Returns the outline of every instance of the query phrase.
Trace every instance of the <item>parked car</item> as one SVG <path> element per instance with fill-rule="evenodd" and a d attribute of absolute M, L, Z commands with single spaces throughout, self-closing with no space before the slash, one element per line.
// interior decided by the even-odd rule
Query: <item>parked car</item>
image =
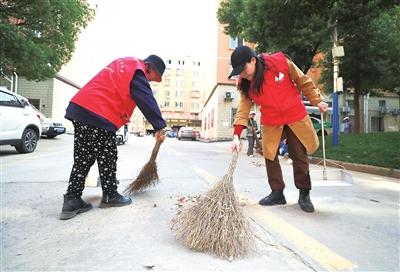
<path fill-rule="evenodd" d="M 184 139 L 188 139 L 195 140 L 197 139 L 197 135 L 193 127 L 182 127 L 179 129 L 178 136 L 178 140 Z"/>
<path fill-rule="evenodd" d="M 31 105 L 31 106 L 35 112 L 39 115 L 41 124 L 41 135 L 43 136 L 47 136 L 47 138 L 53 138 L 57 136 L 66 132 L 66 129 L 61 122 L 56 122 L 51 119 L 52 118 L 47 118 L 42 112 L 38 110 L 35 106 Z"/>
<path fill-rule="evenodd" d="M 128 127 L 129 126 L 126 125 L 122 126 L 117 130 L 116 135 L 117 145 L 121 145 L 125 144 L 128 140 L 129 138 L 129 134 Z"/>
<path fill-rule="evenodd" d="M 313 126 L 316 131 L 318 136 L 320 136 L 322 135 L 322 131 L 321 120 L 315 117 L 311 116 L 310 117 L 313 124 Z M 331 133 L 332 129 L 332 125 L 331 122 L 325 121 L 324 122 L 324 135 L 332 134 Z"/>
<path fill-rule="evenodd" d="M 165 133 L 166 137 L 172 138 L 176 138 L 178 133 L 176 128 L 173 129 L 169 128 L 165 128 Z"/>
<path fill-rule="evenodd" d="M 18 153 L 30 153 L 34 151 L 40 138 L 41 128 L 40 117 L 33 111 L 29 102 L 26 98 L 16 94 L 1 86 L 0 91 L 0 120 L 1 124 L 0 129 L 0 145 L 9 145 L 14 146 Z"/>

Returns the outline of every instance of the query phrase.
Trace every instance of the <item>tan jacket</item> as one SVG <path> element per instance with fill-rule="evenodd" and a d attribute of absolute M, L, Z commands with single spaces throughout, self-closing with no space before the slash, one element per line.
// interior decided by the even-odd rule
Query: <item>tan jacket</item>
<path fill-rule="evenodd" d="M 291 61 L 287 60 L 289 68 L 289 74 L 291 79 L 295 84 L 299 90 L 301 90 L 308 99 L 312 105 L 316 105 L 324 99 L 321 93 L 310 78 L 306 75 Z M 312 154 L 318 149 L 319 141 L 311 120 L 308 114 L 304 119 L 290 124 L 287 124 L 299 139 L 306 149 L 308 154 Z M 270 160 L 274 160 L 279 146 L 279 143 L 282 137 L 283 126 L 277 126 L 261 125 L 262 133 L 262 141 L 264 157 Z M 240 91 L 240 99 L 237 112 L 235 116 L 234 125 L 240 125 L 247 126 L 248 123 L 249 113 L 254 102 Z"/>

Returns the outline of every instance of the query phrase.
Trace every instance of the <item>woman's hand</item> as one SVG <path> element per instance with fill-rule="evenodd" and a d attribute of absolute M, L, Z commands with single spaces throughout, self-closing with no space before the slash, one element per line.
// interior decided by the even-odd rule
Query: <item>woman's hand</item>
<path fill-rule="evenodd" d="M 322 112 L 326 112 L 328 109 L 328 104 L 322 101 L 317 104 L 317 105 L 321 113 Z"/>
<path fill-rule="evenodd" d="M 155 133 L 155 137 L 156 141 L 160 141 L 162 142 L 164 141 L 166 137 L 163 129 L 161 129 L 156 132 Z"/>
<path fill-rule="evenodd" d="M 241 143 L 239 138 L 238 135 L 234 135 L 233 139 L 231 143 L 231 146 L 230 147 L 232 152 L 239 152 L 241 149 Z"/>

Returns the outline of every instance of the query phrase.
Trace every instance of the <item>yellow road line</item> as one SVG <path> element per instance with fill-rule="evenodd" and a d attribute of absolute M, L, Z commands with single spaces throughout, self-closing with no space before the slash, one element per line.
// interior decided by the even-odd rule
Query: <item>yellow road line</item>
<path fill-rule="evenodd" d="M 298 248 L 300 249 L 322 267 L 328 271 L 351 270 L 357 267 L 357 265 L 338 254 L 329 248 L 288 223 L 283 219 L 272 212 L 268 210 L 268 208 L 257 205 L 248 205 L 248 210 L 253 216 L 253 218 L 272 228 L 276 232 L 283 236 L 287 240 L 292 243 Z M 206 171 L 196 166 L 192 165 L 191 167 L 194 171 L 198 175 L 209 184 L 213 184 L 218 179 Z M 239 199 L 244 197 L 238 194 Z M 253 203 L 256 201 L 251 201 L 249 202 Z"/>
<path fill-rule="evenodd" d="M 303 250 L 305 254 L 306 254 L 328 271 L 352 270 L 357 267 L 357 265 L 336 253 L 323 244 L 314 239 L 288 223 L 287 222 L 264 207 L 259 206 L 257 205 L 249 205 L 249 211 L 259 220 L 272 228 L 286 239 L 292 243 L 297 247 Z"/>

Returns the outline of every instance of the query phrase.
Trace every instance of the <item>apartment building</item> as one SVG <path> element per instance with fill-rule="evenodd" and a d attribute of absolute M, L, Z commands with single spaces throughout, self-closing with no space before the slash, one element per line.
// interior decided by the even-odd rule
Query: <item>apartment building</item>
<path fill-rule="evenodd" d="M 236 79 L 227 79 L 232 69 L 230 63 L 230 57 L 233 51 L 236 47 L 244 44 L 253 47 L 253 45 L 246 43 L 242 39 L 235 37 L 231 37 L 225 34 L 223 25 L 218 23 L 217 54 L 216 62 L 217 70 L 216 82 L 212 90 L 206 99 L 201 114 L 202 121 L 201 134 L 202 138 L 207 141 L 211 141 L 228 140 L 232 138 L 234 117 L 236 113 L 239 100 L 239 93 L 236 87 Z M 256 120 L 259 120 L 259 113 L 257 113 Z"/>
<path fill-rule="evenodd" d="M 168 127 L 177 130 L 181 127 L 186 126 L 190 126 L 200 130 L 201 124 L 201 118 L 200 114 L 205 100 L 206 87 L 205 71 L 200 60 L 191 56 L 187 56 L 180 58 L 164 58 L 166 69 L 161 83 L 153 82 L 150 83 L 155 97 L 158 102 L 163 116 L 166 120 Z M 130 123 L 129 128 L 131 132 L 149 132 L 153 129 L 150 123 L 147 122 L 142 114 L 139 110 L 135 110 Z"/>

